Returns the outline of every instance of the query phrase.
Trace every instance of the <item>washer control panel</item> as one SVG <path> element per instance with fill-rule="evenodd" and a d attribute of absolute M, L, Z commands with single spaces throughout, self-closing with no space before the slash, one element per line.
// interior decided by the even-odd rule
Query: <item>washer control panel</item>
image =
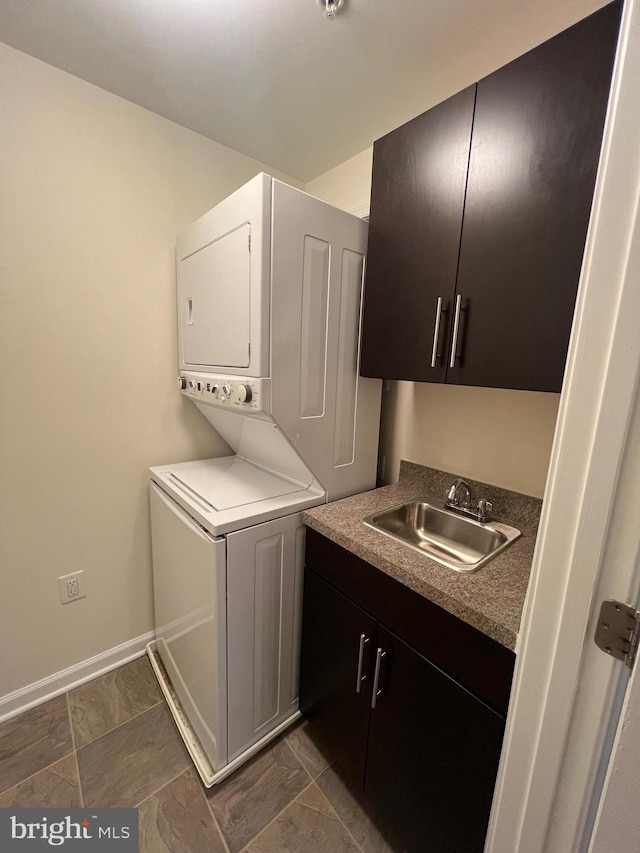
<path fill-rule="evenodd" d="M 269 379 L 257 379 L 244 377 L 218 376 L 208 374 L 185 372 L 178 376 L 178 387 L 184 394 L 195 401 L 214 405 L 227 406 L 237 409 L 245 410 L 249 413 L 256 413 L 260 411 L 268 411 L 268 397 Z"/>

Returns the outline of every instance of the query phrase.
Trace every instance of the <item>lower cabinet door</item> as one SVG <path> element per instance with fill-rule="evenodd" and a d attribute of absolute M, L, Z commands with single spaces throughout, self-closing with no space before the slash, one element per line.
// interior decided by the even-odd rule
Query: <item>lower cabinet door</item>
<path fill-rule="evenodd" d="M 305 568 L 303 607 L 300 688 L 300 709 L 309 721 L 314 739 L 330 755 L 339 759 L 342 770 L 363 786 L 369 714 L 371 701 L 372 649 L 374 644 L 376 623 L 372 618 L 310 570 Z"/>
<path fill-rule="evenodd" d="M 375 709 L 371 711 L 365 786 L 367 797 L 408 850 L 435 853 L 479 853 L 483 850 L 502 741 L 504 722 L 501 717 L 386 629 L 378 627 L 376 650 L 380 649 L 380 662 Z"/>

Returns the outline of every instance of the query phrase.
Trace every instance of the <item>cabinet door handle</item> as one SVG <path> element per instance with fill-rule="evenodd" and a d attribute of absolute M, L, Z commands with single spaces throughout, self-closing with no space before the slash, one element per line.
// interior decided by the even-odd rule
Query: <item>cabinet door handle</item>
<path fill-rule="evenodd" d="M 432 352 L 431 361 L 431 368 L 435 368 L 437 365 L 437 361 L 440 355 L 438 349 L 440 334 L 441 316 L 446 310 L 446 308 L 443 309 L 443 298 L 438 296 L 437 301 L 435 321 Z"/>
<path fill-rule="evenodd" d="M 358 662 L 356 688 L 356 693 L 361 693 L 361 685 L 364 680 L 366 680 L 366 675 L 362 675 L 365 645 L 369 643 L 369 639 L 363 632 L 360 636 L 359 649 Z"/>
<path fill-rule="evenodd" d="M 452 339 L 449 367 L 453 368 L 455 367 L 457 343 L 459 328 L 461 308 L 462 297 L 459 293 L 456 297 Z"/>
<path fill-rule="evenodd" d="M 381 665 L 383 658 L 385 658 L 387 654 L 382 648 L 378 647 L 376 655 L 376 660 L 372 696 L 371 709 L 376 709 L 377 699 L 382 693 L 382 689 L 379 689 L 379 684 Z"/>

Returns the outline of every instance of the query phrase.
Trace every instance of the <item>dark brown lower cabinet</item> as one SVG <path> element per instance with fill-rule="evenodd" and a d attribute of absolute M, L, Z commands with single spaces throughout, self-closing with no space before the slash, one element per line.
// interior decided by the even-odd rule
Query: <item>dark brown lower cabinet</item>
<path fill-rule="evenodd" d="M 381 829 L 394 839 L 400 850 L 435 853 L 482 853 L 500 755 L 514 654 L 313 531 L 308 531 L 307 562 L 305 574 L 300 689 L 300 707 L 309 722 L 310 734 L 323 751 L 337 760 L 338 768 L 352 788 L 362 793 Z M 448 657 L 444 649 L 455 649 L 463 658 Z"/>
<path fill-rule="evenodd" d="M 378 687 L 380 694 L 370 715 L 365 794 L 409 850 L 458 853 L 483 850 L 501 746 L 504 724 L 500 716 L 389 631 L 379 626 L 376 642 L 383 654 Z"/>
<path fill-rule="evenodd" d="M 313 719 L 314 735 L 326 751 L 339 756 L 350 777 L 362 784 L 364 780 L 370 698 L 370 690 L 364 685 L 357 691 L 359 648 L 363 646 L 363 669 L 368 676 L 370 647 L 374 636 L 376 624 L 372 618 L 312 572 L 306 570 L 303 622 L 305 636 L 300 688 L 307 714 Z"/>

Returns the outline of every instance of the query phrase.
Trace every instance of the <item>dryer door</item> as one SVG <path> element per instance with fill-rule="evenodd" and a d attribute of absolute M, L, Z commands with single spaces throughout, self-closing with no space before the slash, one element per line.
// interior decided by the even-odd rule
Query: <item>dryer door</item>
<path fill-rule="evenodd" d="M 216 366 L 222 368 L 247 368 L 250 363 L 250 327 L 251 287 L 250 246 L 251 228 L 249 223 L 245 223 L 230 232 L 220 237 L 179 262 L 178 277 L 178 297 L 181 328 L 182 356 L 185 365 L 195 368 Z"/>
<path fill-rule="evenodd" d="M 183 231 L 176 240 L 176 253 L 178 288 L 179 338 L 180 369 L 211 373 L 265 377 L 269 375 L 269 314 L 271 203 L 272 178 L 261 173 L 218 204 Z"/>
<path fill-rule="evenodd" d="M 214 538 L 207 533 L 154 483 L 150 487 L 155 618 L 156 622 L 156 647 L 188 719 L 214 769 L 218 770 L 227 763 L 226 543 L 224 538 Z"/>

